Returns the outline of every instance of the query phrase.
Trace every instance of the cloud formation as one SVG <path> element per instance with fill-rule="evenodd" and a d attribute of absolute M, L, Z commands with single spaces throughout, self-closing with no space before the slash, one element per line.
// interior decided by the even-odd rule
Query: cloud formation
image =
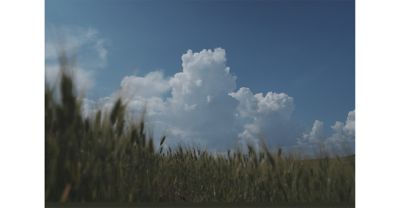
<path fill-rule="evenodd" d="M 107 63 L 107 57 L 108 53 L 105 39 L 101 38 L 96 30 L 92 28 L 72 27 L 50 27 L 50 29 L 46 30 L 45 55 L 46 67 L 45 71 L 46 81 L 50 86 L 54 86 L 58 79 L 60 67 L 58 59 L 61 54 L 66 54 L 69 60 L 68 64 L 71 64 L 67 67 L 71 69 L 71 73 L 79 92 L 86 91 L 95 86 L 94 75 L 97 69 L 100 69 L 105 67 Z"/>
<path fill-rule="evenodd" d="M 327 136 L 324 132 L 324 123 L 316 119 L 313 126 L 309 132 L 303 134 L 302 138 L 299 139 L 298 144 L 303 147 L 311 149 L 317 150 L 322 147 L 326 149 L 331 152 L 347 154 L 354 153 L 355 143 L 355 110 L 348 112 L 347 118 L 345 122 L 336 121 L 334 125 L 331 126 L 332 134 Z"/>
<path fill-rule="evenodd" d="M 264 96 L 262 93 L 253 94 L 249 88 L 242 87 L 237 91 L 228 94 L 236 99 L 239 103 L 236 110 L 236 118 L 242 123 L 243 131 L 238 136 L 243 140 L 248 142 L 257 143 L 259 139 L 269 140 L 268 145 L 282 145 L 287 144 L 288 141 L 283 141 L 288 134 L 286 133 L 283 134 L 279 132 L 283 128 L 289 127 L 291 115 L 294 109 L 294 102 L 293 98 L 284 93 L 267 92 Z M 282 141 L 274 141 L 270 140 L 270 135 L 281 140 Z M 286 127 L 279 124 L 286 123 Z"/>
<path fill-rule="evenodd" d="M 294 99 L 286 94 L 271 92 L 254 94 L 249 88 L 243 87 L 236 89 L 236 77 L 231 73 L 230 69 L 226 64 L 226 51 L 220 47 L 213 50 L 203 50 L 199 52 L 188 51 L 182 55 L 182 70 L 170 77 L 165 77 L 160 71 L 153 71 L 144 76 L 127 76 L 121 80 L 120 89 L 113 94 L 108 101 L 102 103 L 103 109 L 110 110 L 112 102 L 119 97 L 123 99 L 132 115 L 137 118 L 141 115 L 141 109 L 146 109 L 147 123 L 152 129 L 157 139 L 166 133 L 170 143 L 183 143 L 203 146 L 209 149 L 221 149 L 232 148 L 241 143 L 256 143 L 261 139 L 271 139 L 268 144 L 282 145 L 295 144 L 293 132 L 288 133 L 285 129 L 293 125 L 290 119 L 294 108 Z"/>
<path fill-rule="evenodd" d="M 141 115 L 140 110 L 146 108 L 147 123 L 154 131 L 156 138 L 166 133 L 171 143 L 183 143 L 204 146 L 222 146 L 228 143 L 231 145 L 234 143 L 238 129 L 235 125 L 235 113 L 238 102 L 228 94 L 235 90 L 236 86 L 236 77 L 231 74 L 229 67 L 226 66 L 226 57 L 224 49 L 218 48 L 214 50 L 203 50 L 197 53 L 193 53 L 190 49 L 181 57 L 182 61 L 182 71 L 177 73 L 171 77 L 165 77 L 161 72 L 157 71 L 151 72 L 144 76 L 126 76 L 121 82 L 120 89 L 112 95 L 108 102 L 102 104 L 108 110 L 111 103 L 120 96 L 127 105 L 131 113 L 136 118 Z"/>
<path fill-rule="evenodd" d="M 121 98 L 127 106 L 129 120 L 141 118 L 143 110 L 146 110 L 146 123 L 156 139 L 166 134 L 170 145 L 180 144 L 196 145 L 213 150 L 224 150 L 245 144 L 257 144 L 262 141 L 273 147 L 302 146 L 312 147 L 322 143 L 332 147 L 344 144 L 354 144 L 354 124 L 355 120 L 354 111 L 349 112 L 346 122 L 336 122 L 331 128 L 333 133 L 327 137 L 324 132 L 324 125 L 322 121 L 316 120 L 310 130 L 304 133 L 292 118 L 292 114 L 295 108 L 294 98 L 282 92 L 265 92 L 253 93 L 248 87 L 241 87 L 237 88 L 236 79 L 227 65 L 226 51 L 220 47 L 213 50 L 203 50 L 199 52 L 188 51 L 181 56 L 182 67 L 181 71 L 167 78 L 161 71 L 153 71 L 143 76 L 130 75 L 121 79 L 120 88 L 109 96 L 94 100 L 83 98 L 83 113 L 88 116 L 93 115 L 98 108 L 109 112 L 116 99 Z M 56 61 L 61 48 L 68 54 L 74 54 L 78 56 L 77 64 L 69 66 L 72 70 L 74 80 L 79 91 L 85 91 L 94 86 L 94 75 L 97 69 L 105 68 L 108 53 L 105 41 L 95 29 L 78 27 L 72 28 L 63 27 L 54 29 L 46 34 L 46 82 L 51 85 L 57 82 L 60 67 Z"/>

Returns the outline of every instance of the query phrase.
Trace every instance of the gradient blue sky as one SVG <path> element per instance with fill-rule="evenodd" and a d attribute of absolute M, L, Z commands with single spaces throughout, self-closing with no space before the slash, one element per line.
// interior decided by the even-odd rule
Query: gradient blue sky
<path fill-rule="evenodd" d="M 354 1 L 350 0 L 260 1 L 153 1 L 115 0 L 46 0 L 46 30 L 53 26 L 78 26 L 95 28 L 103 38 L 107 39 L 108 57 L 107 67 L 96 74 L 96 85 L 88 95 L 95 98 L 109 95 L 118 88 L 123 77 L 134 73 L 144 75 L 156 69 L 161 69 L 168 77 L 181 70 L 181 55 L 189 49 L 196 51 L 221 47 L 225 49 L 227 54 L 227 63 L 233 74 L 237 76 L 237 85 L 248 87 L 255 93 L 268 91 L 283 92 L 294 98 L 295 104 L 294 118 L 309 127 L 316 118 L 329 124 L 343 120 L 349 111 L 355 109 L 355 26 Z"/>

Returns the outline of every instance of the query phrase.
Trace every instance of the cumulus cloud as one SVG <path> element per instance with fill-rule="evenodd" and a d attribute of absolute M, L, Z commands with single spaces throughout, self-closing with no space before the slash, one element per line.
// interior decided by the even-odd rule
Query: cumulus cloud
<path fill-rule="evenodd" d="M 234 99 L 228 95 L 231 92 L 236 88 L 236 77 L 231 74 L 229 67 L 226 66 L 226 58 L 224 49 L 218 48 L 214 50 L 203 50 L 195 54 L 190 50 L 182 56 L 182 72 L 176 73 L 169 81 L 171 88 L 171 97 L 167 98 L 168 112 L 165 116 L 170 122 L 168 126 L 175 128 L 174 132 L 183 133 L 183 136 L 196 138 L 196 142 L 201 143 L 205 141 L 209 145 L 217 145 L 221 143 L 225 143 L 234 138 L 234 116 L 232 112 L 235 110 L 236 103 Z"/>
<path fill-rule="evenodd" d="M 220 47 L 213 50 L 203 50 L 199 52 L 188 51 L 181 56 L 182 70 L 170 77 L 166 77 L 159 71 L 151 72 L 144 76 L 127 76 L 121 80 L 120 89 L 111 96 L 108 101 L 102 103 L 103 109 L 111 109 L 111 103 L 120 97 L 124 100 L 131 114 L 137 117 L 141 115 L 141 109 L 146 109 L 147 125 L 151 127 L 157 139 L 165 134 L 169 139 L 170 143 L 184 143 L 204 146 L 210 149 L 221 149 L 232 148 L 240 142 L 256 142 L 260 139 L 265 139 L 270 137 L 279 138 L 274 144 L 283 145 L 289 142 L 295 143 L 294 137 L 284 129 L 291 125 L 290 118 L 294 108 L 293 98 L 284 93 L 267 92 L 253 94 L 250 89 L 243 87 L 236 90 L 236 77 L 231 73 L 230 69 L 226 64 L 226 51 Z"/>
<path fill-rule="evenodd" d="M 355 111 L 353 110 L 348 113 L 346 121 L 344 123 L 338 121 L 333 125 L 331 127 L 333 131 L 333 133 L 329 138 L 328 136 L 327 141 L 331 144 L 339 145 L 343 145 L 353 147 L 355 138 Z"/>
<path fill-rule="evenodd" d="M 284 93 L 267 92 L 264 96 L 262 93 L 253 94 L 249 88 L 241 87 L 238 91 L 228 94 L 237 100 L 238 100 L 239 104 L 237 107 L 236 116 L 237 120 L 242 124 L 244 130 L 237 135 L 244 141 L 252 143 L 257 143 L 260 139 L 265 140 L 269 145 L 276 146 L 289 144 L 292 136 L 285 130 L 290 128 L 294 125 L 290 121 L 291 115 L 294 109 L 294 102 L 293 98 Z"/>
<path fill-rule="evenodd" d="M 324 139 L 326 139 L 324 133 L 324 124 L 322 121 L 316 120 L 315 120 L 312 127 L 310 132 L 306 133 L 303 134 L 303 140 L 300 142 L 305 143 L 309 143 L 313 144 L 323 142 Z"/>
<path fill-rule="evenodd" d="M 225 64 L 226 58 L 224 49 L 218 48 L 214 50 L 203 50 L 195 54 L 190 50 L 186 53 L 182 55 L 182 71 L 170 77 L 166 77 L 159 71 L 151 72 L 144 76 L 127 76 L 121 81 L 120 89 L 111 96 L 110 103 L 120 96 L 123 99 L 134 117 L 140 116 L 140 110 L 145 108 L 147 117 L 146 122 L 153 130 L 156 137 L 166 134 L 171 143 L 184 143 L 205 146 L 215 146 L 234 142 L 237 132 L 235 125 L 234 111 L 236 111 L 237 101 L 229 95 L 236 88 L 236 77 L 231 74 L 229 68 Z"/>
<path fill-rule="evenodd" d="M 136 119 L 142 116 L 143 110 L 146 111 L 146 124 L 153 132 L 156 139 L 166 134 L 170 145 L 179 143 L 204 146 L 211 150 L 223 150 L 247 143 L 256 144 L 264 140 L 268 145 L 282 147 L 294 145 L 311 147 L 322 144 L 336 149 L 340 146 L 348 146 L 354 150 L 355 126 L 355 111 L 350 111 L 345 122 L 338 121 L 331 126 L 331 134 L 325 134 L 323 121 L 316 120 L 310 130 L 304 133 L 291 117 L 295 107 L 293 98 L 285 93 L 273 92 L 261 92 L 253 93 L 251 89 L 244 87 L 237 88 L 235 76 L 227 65 L 226 51 L 220 47 L 213 50 L 203 50 L 196 52 L 189 50 L 181 56 L 181 71 L 167 78 L 161 71 L 153 71 L 143 76 L 131 75 L 123 78 L 119 89 L 107 97 L 103 97 L 96 101 L 81 97 L 83 115 L 92 116 L 99 109 L 110 111 L 116 99 L 122 98 L 127 107 L 129 118 Z M 95 86 L 94 78 L 98 70 L 106 66 L 108 53 L 106 40 L 100 36 L 99 32 L 93 28 L 71 27 L 50 27 L 46 32 L 46 52 L 45 56 L 46 66 L 45 73 L 47 85 L 54 86 L 59 80 L 60 66 L 58 60 L 60 53 L 68 54 L 68 67 L 79 92 L 84 92 Z"/>
<path fill-rule="evenodd" d="M 316 120 L 313 125 L 312 129 L 308 132 L 303 134 L 303 137 L 299 139 L 298 143 L 302 146 L 308 148 L 318 148 L 322 147 L 332 152 L 348 154 L 349 153 L 354 153 L 355 137 L 355 110 L 348 112 L 347 118 L 345 122 L 336 121 L 331 127 L 332 133 L 330 136 L 324 134 L 324 123 L 320 121 Z"/>
<path fill-rule="evenodd" d="M 123 97 L 128 98 L 132 98 L 135 96 L 147 98 L 158 97 L 169 90 L 170 88 L 168 81 L 163 76 L 162 72 L 158 71 L 148 73 L 145 77 L 135 76 L 130 76 L 124 77 L 121 83 L 121 92 Z"/>

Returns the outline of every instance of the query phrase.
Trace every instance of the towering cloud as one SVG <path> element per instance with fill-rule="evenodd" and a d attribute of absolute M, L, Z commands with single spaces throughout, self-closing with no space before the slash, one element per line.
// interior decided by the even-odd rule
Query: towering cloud
<path fill-rule="evenodd" d="M 171 77 L 165 77 L 160 71 L 151 72 L 144 76 L 127 76 L 122 80 L 120 90 L 114 93 L 109 100 L 109 104 L 119 96 L 125 101 L 132 114 L 139 116 L 140 109 L 146 109 L 147 117 L 147 124 L 151 126 L 156 137 L 166 134 L 171 143 L 185 143 L 198 145 L 213 149 L 232 148 L 242 142 L 250 142 L 257 143 L 259 139 L 271 139 L 268 143 L 280 145 L 294 144 L 295 142 L 292 132 L 288 132 L 284 129 L 292 125 L 290 120 L 294 107 L 293 98 L 284 93 L 266 92 L 253 94 L 250 89 L 242 87 L 236 91 L 236 77 L 230 73 L 230 69 L 226 64 L 226 57 L 225 50 L 220 47 L 213 50 L 203 50 L 197 53 L 189 50 L 182 56 L 182 70 Z M 110 109 L 110 105 L 105 101 L 104 106 Z M 272 140 L 276 138 L 281 141 Z"/>
<path fill-rule="evenodd" d="M 232 97 L 239 101 L 239 104 L 237 108 L 236 116 L 243 125 L 243 131 L 239 134 L 239 138 L 256 142 L 260 139 L 269 139 L 269 135 L 279 136 L 281 140 L 283 135 L 279 135 L 278 131 L 283 127 L 278 125 L 282 123 L 282 122 L 289 123 L 290 118 L 294 108 L 293 98 L 284 93 L 279 93 L 269 92 L 264 95 L 261 93 L 253 94 L 250 89 L 243 87 L 236 92 L 230 93 Z M 280 144 L 273 141 L 268 141 L 269 144 Z"/>
<path fill-rule="evenodd" d="M 166 134 L 168 141 L 168 145 L 174 145 L 180 143 L 205 147 L 211 150 L 223 150 L 247 143 L 258 144 L 261 140 L 272 146 L 306 145 L 311 146 L 322 143 L 332 146 L 336 146 L 340 144 L 354 144 L 354 110 L 349 113 L 346 122 L 336 122 L 332 127 L 332 133 L 329 137 L 324 134 L 322 121 L 315 121 L 310 131 L 302 134 L 298 127 L 291 117 L 294 110 L 294 99 L 285 93 L 269 92 L 254 93 L 248 88 L 244 87 L 236 88 L 236 78 L 226 64 L 226 51 L 220 47 L 213 50 L 203 50 L 199 52 L 188 51 L 181 56 L 182 66 L 180 71 L 169 78 L 159 71 L 153 71 L 143 76 L 125 76 L 120 83 L 120 88 L 109 96 L 96 100 L 82 99 L 84 115 L 91 116 L 99 108 L 105 111 L 110 111 L 116 99 L 121 98 L 127 107 L 129 117 L 140 118 L 146 109 L 146 123 L 156 139 Z M 70 54 L 84 55 L 79 61 L 79 65 L 70 66 L 73 70 L 74 78 L 79 90 L 85 90 L 94 84 L 93 78 L 95 70 L 105 66 L 107 59 L 107 52 L 104 39 L 100 38 L 96 30 L 79 28 L 57 28 L 63 35 L 63 49 Z M 57 80 L 59 66 L 56 60 L 57 44 L 56 36 L 49 34 L 46 38 L 46 80 L 50 85 Z"/>
<path fill-rule="evenodd" d="M 137 76 L 127 76 L 122 80 L 120 90 L 111 96 L 110 102 L 120 96 L 127 104 L 128 108 L 132 113 L 137 115 L 141 109 L 146 109 L 147 123 L 153 130 L 156 137 L 160 137 L 163 133 L 168 136 L 170 143 L 175 143 L 179 142 L 213 148 L 232 146 L 235 142 L 238 132 L 235 119 L 235 113 L 238 102 L 228 94 L 235 90 L 236 86 L 236 79 L 230 72 L 229 67 L 226 66 L 226 58 L 224 49 L 218 48 L 214 50 L 203 50 L 195 54 L 190 50 L 186 53 L 182 55 L 182 71 L 171 77 L 164 77 L 162 73 L 157 71 L 151 72 L 143 77 Z"/>

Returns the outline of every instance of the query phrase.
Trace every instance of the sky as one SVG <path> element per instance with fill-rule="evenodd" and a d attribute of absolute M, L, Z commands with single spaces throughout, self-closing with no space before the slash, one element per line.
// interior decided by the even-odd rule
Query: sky
<path fill-rule="evenodd" d="M 355 74 L 355 25 L 354 0 L 338 0 L 228 1 L 196 1 L 192 0 L 180 1 L 88 0 L 52 0 L 45 3 L 46 48 L 46 80 L 53 81 L 57 70 L 55 45 L 63 39 L 65 48 L 76 53 L 78 61 L 77 83 L 85 90 L 88 112 L 95 107 L 107 108 L 116 96 L 123 96 L 133 109 L 146 105 L 157 134 L 166 134 L 172 138 L 189 138 L 207 146 L 227 148 L 239 140 L 254 141 L 261 137 L 266 137 L 270 143 L 282 146 L 298 145 L 319 140 L 326 142 L 350 140 L 354 142 Z"/>

